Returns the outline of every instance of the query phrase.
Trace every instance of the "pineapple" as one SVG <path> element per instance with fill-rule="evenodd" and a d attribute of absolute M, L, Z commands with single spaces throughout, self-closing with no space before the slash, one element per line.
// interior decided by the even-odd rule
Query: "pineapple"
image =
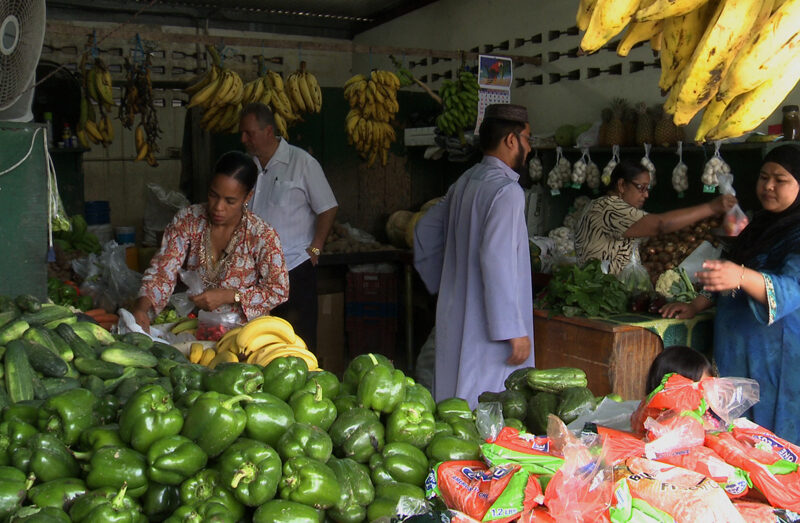
<path fill-rule="evenodd" d="M 608 126 L 613 116 L 613 111 L 609 108 L 604 108 L 601 112 L 601 119 L 602 121 L 598 131 L 598 145 L 603 146 L 609 146 L 614 145 L 607 141 L 607 134 Z"/>
<path fill-rule="evenodd" d="M 657 121 L 654 132 L 654 143 L 661 146 L 669 146 L 676 145 L 679 139 L 677 126 L 674 124 L 672 116 L 666 113 L 660 106 L 654 109 L 654 113 L 657 117 Z"/>
<path fill-rule="evenodd" d="M 627 102 L 623 99 L 619 98 L 615 98 L 612 102 L 611 106 L 612 116 L 606 128 L 605 138 L 607 145 L 626 145 L 625 127 L 623 122 L 623 118 L 627 107 Z"/>
<path fill-rule="evenodd" d="M 636 105 L 637 118 L 636 123 L 635 140 L 637 145 L 649 144 L 653 144 L 654 136 L 654 122 L 648 110 L 647 105 L 643 102 L 641 102 Z"/>

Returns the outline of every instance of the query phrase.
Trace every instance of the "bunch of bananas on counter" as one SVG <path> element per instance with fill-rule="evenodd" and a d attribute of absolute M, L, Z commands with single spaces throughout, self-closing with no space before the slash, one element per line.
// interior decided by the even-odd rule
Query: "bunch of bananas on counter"
<path fill-rule="evenodd" d="M 284 138 L 288 138 L 288 126 L 295 122 L 300 120 L 299 114 L 295 111 L 290 97 L 287 91 L 287 84 L 279 73 L 272 71 L 268 71 L 263 75 L 246 85 L 243 103 L 261 103 L 270 107 L 272 111 L 278 131 Z"/>
<path fill-rule="evenodd" d="M 159 166 L 154 154 L 159 150 L 157 141 L 161 133 L 153 96 L 149 56 L 144 63 L 131 64 L 129 60 L 125 59 L 126 77 L 122 99 L 119 110 L 119 118 L 125 128 L 132 129 L 135 124 L 136 114 L 140 115 L 140 121 L 134 131 L 136 154 L 136 161 L 145 161 L 152 167 Z"/>
<path fill-rule="evenodd" d="M 377 70 L 372 72 L 369 78 L 357 73 L 344 84 L 344 97 L 349 102 L 351 109 L 346 117 L 345 127 L 349 143 L 354 146 L 363 159 L 368 160 L 368 166 L 372 166 L 380 155 L 382 165 L 387 165 L 389 148 L 396 138 L 395 130 L 390 123 L 399 108 L 396 93 L 401 84 L 399 78 L 391 71 Z"/>
<path fill-rule="evenodd" d="M 225 132 L 234 133 L 238 131 L 239 120 L 241 111 L 244 92 L 244 84 L 239 74 L 232 70 L 222 67 L 219 54 L 214 47 L 210 45 L 206 47 L 212 59 L 212 65 L 208 72 L 196 82 L 183 90 L 191 97 L 187 108 L 198 106 L 205 110 L 200 122 L 201 127 L 210 132 Z"/>
<path fill-rule="evenodd" d="M 273 360 L 280 357 L 293 356 L 303 359 L 311 370 L 318 369 L 318 361 L 312 352 L 308 350 L 303 340 L 296 335 L 291 324 L 281 318 L 273 316 L 263 316 L 249 322 L 245 325 L 231 330 L 224 334 L 217 343 L 213 356 L 206 356 L 205 351 L 201 355 L 201 360 L 209 357 L 208 366 L 214 366 L 218 363 L 240 361 L 266 366 Z"/>
<path fill-rule="evenodd" d="M 703 117 L 695 137 L 697 141 L 721 139 L 740 136 L 760 125 L 782 102 L 800 80 L 800 67 L 793 66 L 800 57 L 800 0 L 581 0 L 577 15 L 578 27 L 585 31 L 580 48 L 587 53 L 596 51 L 628 25 L 627 46 L 648 39 L 659 42 L 661 67 L 660 88 L 668 94 L 664 107 L 677 125 L 685 125 L 704 108 Z"/>
<path fill-rule="evenodd" d="M 456 81 L 445 80 L 439 90 L 439 94 L 442 100 L 443 112 L 436 118 L 436 126 L 443 133 L 450 136 L 458 135 L 463 139 L 463 129 L 474 127 L 477 117 L 478 95 L 478 84 L 476 76 L 467 71 L 461 71 Z"/>
<path fill-rule="evenodd" d="M 95 59 L 92 67 L 88 68 L 87 59 L 88 53 L 83 53 L 79 68 L 82 79 L 82 92 L 78 122 L 76 128 L 76 135 L 82 148 L 90 148 L 92 143 L 107 146 L 114 140 L 114 130 L 110 113 L 114 105 L 111 74 L 106 65 L 99 57 Z"/>

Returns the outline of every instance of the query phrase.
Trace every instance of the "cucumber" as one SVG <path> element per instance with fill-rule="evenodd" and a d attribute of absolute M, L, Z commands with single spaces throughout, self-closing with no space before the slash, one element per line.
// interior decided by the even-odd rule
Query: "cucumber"
<path fill-rule="evenodd" d="M 124 367 L 152 368 L 158 364 L 158 359 L 153 355 L 148 352 L 143 351 L 139 349 L 128 349 L 121 347 L 110 347 L 103 351 L 101 355 L 101 359 L 108 362 L 115 363 Z"/>
<path fill-rule="evenodd" d="M 149 350 L 154 343 L 152 339 L 145 334 L 139 333 L 132 333 L 127 333 L 122 336 L 121 341 L 127 344 L 135 346 L 142 350 Z"/>
<path fill-rule="evenodd" d="M 78 321 L 77 316 L 73 315 L 68 317 L 58 319 L 48 322 L 43 325 L 46 329 L 53 330 L 59 325 L 63 323 L 70 324 L 74 324 Z"/>
<path fill-rule="evenodd" d="M 78 336 L 70 325 L 66 324 L 61 324 L 56 327 L 55 331 L 72 349 L 75 358 L 87 358 L 91 359 L 97 356 L 95 352 L 88 343 Z"/>
<path fill-rule="evenodd" d="M 20 338 L 29 329 L 30 325 L 23 320 L 17 319 L 8 323 L 2 327 L 0 327 L 0 345 L 6 345 L 11 341 Z"/>
<path fill-rule="evenodd" d="M 67 375 L 69 369 L 67 363 L 58 355 L 49 349 L 37 343 L 31 342 L 27 340 L 22 340 L 26 342 L 28 358 L 30 364 L 32 368 L 47 377 L 59 378 Z"/>
<path fill-rule="evenodd" d="M 29 294 L 23 294 L 16 297 L 15 303 L 21 310 L 29 312 L 37 312 L 41 310 L 42 306 L 41 302 L 35 297 Z"/>
<path fill-rule="evenodd" d="M 0 312 L 0 328 L 18 317 L 18 315 L 16 311 L 11 310 L 11 311 Z"/>
<path fill-rule="evenodd" d="M 112 334 L 108 331 L 95 323 L 79 321 L 72 325 L 72 327 L 76 334 L 89 344 L 92 346 L 100 344 L 103 345 L 111 345 L 115 340 Z"/>
<path fill-rule="evenodd" d="M 43 325 L 49 322 L 62 319 L 69 317 L 74 317 L 74 315 L 70 309 L 66 307 L 57 305 L 51 305 L 53 306 L 43 307 L 37 312 L 29 312 L 22 315 L 21 318 L 28 322 L 31 325 Z"/>
<path fill-rule="evenodd" d="M 74 353 L 70 345 L 63 340 L 56 332 L 44 329 L 44 333 L 51 341 L 60 357 L 66 362 L 71 362 L 74 358 Z"/>
<path fill-rule="evenodd" d="M 533 389 L 547 392 L 558 393 L 567 388 L 572 387 L 586 387 L 588 383 L 585 373 L 581 369 L 566 367 L 549 369 L 533 369 L 529 370 L 526 377 L 528 385 Z"/>
<path fill-rule="evenodd" d="M 31 326 L 23 335 L 21 339 L 38 344 L 50 350 L 55 354 L 58 355 L 58 350 L 53 341 L 45 330 L 42 328 Z"/>
<path fill-rule="evenodd" d="M 44 397 L 40 399 L 45 399 L 62 393 L 80 387 L 80 383 L 78 379 L 74 378 L 42 378 L 38 380 L 39 384 L 40 394 L 44 393 Z"/>
<path fill-rule="evenodd" d="M 33 382 L 35 377 L 34 371 L 30 364 L 27 354 L 27 344 L 21 340 L 13 340 L 7 344 L 7 349 L 4 360 L 5 362 L 5 379 L 7 392 L 10 400 L 15 403 L 20 401 L 33 400 L 34 396 Z"/>
<path fill-rule="evenodd" d="M 171 345 L 159 342 L 154 342 L 150 348 L 150 352 L 158 358 L 160 359 L 165 358 L 180 363 L 189 363 L 189 361 L 183 353 L 178 349 Z"/>
<path fill-rule="evenodd" d="M 114 363 L 91 358 L 84 358 L 80 357 L 75 359 L 73 363 L 78 371 L 82 374 L 93 375 L 103 379 L 111 379 L 116 378 L 122 375 L 125 369 L 121 365 Z"/>

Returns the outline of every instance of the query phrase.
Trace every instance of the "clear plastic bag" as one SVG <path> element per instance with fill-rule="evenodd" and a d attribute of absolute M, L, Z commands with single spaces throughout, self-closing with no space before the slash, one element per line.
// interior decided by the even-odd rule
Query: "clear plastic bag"
<path fill-rule="evenodd" d="M 157 184 L 151 183 L 146 186 L 146 197 L 143 221 L 144 236 L 143 243 L 150 246 L 157 246 L 157 234 L 164 231 L 172 220 L 176 212 L 181 209 L 190 205 L 190 203 L 185 195 L 177 191 L 170 191 Z"/>
<path fill-rule="evenodd" d="M 92 254 L 84 258 L 73 260 L 72 265 L 73 269 L 83 280 L 80 289 L 81 293 L 91 296 L 95 305 L 109 311 L 115 311 L 119 308 L 131 303 L 136 299 L 141 283 L 142 275 L 130 269 L 126 262 L 126 248 L 112 240 L 106 243 L 99 255 Z"/>
<path fill-rule="evenodd" d="M 170 299 L 170 303 L 175 308 L 176 312 L 179 316 L 185 316 L 192 312 L 195 308 L 195 304 L 191 301 L 190 297 L 198 295 L 204 292 L 205 288 L 202 278 L 198 272 L 179 268 L 178 273 L 182 282 L 188 287 L 186 292 L 173 293 Z"/>
<path fill-rule="evenodd" d="M 195 337 L 199 340 L 218 341 L 225 333 L 239 325 L 239 315 L 235 312 L 220 313 L 205 311 L 201 311 L 198 315 L 198 325 Z"/>
<path fill-rule="evenodd" d="M 715 378 L 704 384 L 703 395 L 712 411 L 727 424 L 739 417 L 759 401 L 759 383 L 752 379 L 731 377 L 733 378 Z"/>
<path fill-rule="evenodd" d="M 723 230 L 727 236 L 733 237 L 738 236 L 745 227 L 749 224 L 749 220 L 746 215 L 738 204 L 737 204 L 724 215 L 722 226 Z M 735 195 L 736 193 L 733 187 L 733 175 L 730 173 L 718 174 L 720 194 L 726 194 Z"/>
<path fill-rule="evenodd" d="M 478 404 L 476 415 L 476 426 L 479 434 L 484 441 L 495 441 L 500 432 L 504 426 L 504 421 L 502 411 L 502 404 L 499 402 L 484 402 Z"/>
<path fill-rule="evenodd" d="M 654 292 L 652 281 L 647 270 L 641 263 L 639 259 L 639 245 L 637 240 L 634 246 L 630 261 L 622 270 L 619 275 L 619 279 L 631 295 L 642 294 L 650 294 Z"/>

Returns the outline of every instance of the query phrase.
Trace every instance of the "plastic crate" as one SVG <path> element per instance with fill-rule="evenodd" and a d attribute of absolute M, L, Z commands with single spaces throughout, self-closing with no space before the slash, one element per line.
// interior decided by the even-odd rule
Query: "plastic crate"
<path fill-rule="evenodd" d="M 349 359 L 361 354 L 370 353 L 379 353 L 390 359 L 395 359 L 397 340 L 397 317 L 386 317 L 382 318 L 370 317 L 356 317 L 346 319 L 346 334 Z"/>
<path fill-rule="evenodd" d="M 396 303 L 398 298 L 398 290 L 397 275 L 394 273 L 374 273 L 348 272 L 345 296 L 346 303 L 353 302 L 372 302 L 385 303 L 389 302 Z"/>

